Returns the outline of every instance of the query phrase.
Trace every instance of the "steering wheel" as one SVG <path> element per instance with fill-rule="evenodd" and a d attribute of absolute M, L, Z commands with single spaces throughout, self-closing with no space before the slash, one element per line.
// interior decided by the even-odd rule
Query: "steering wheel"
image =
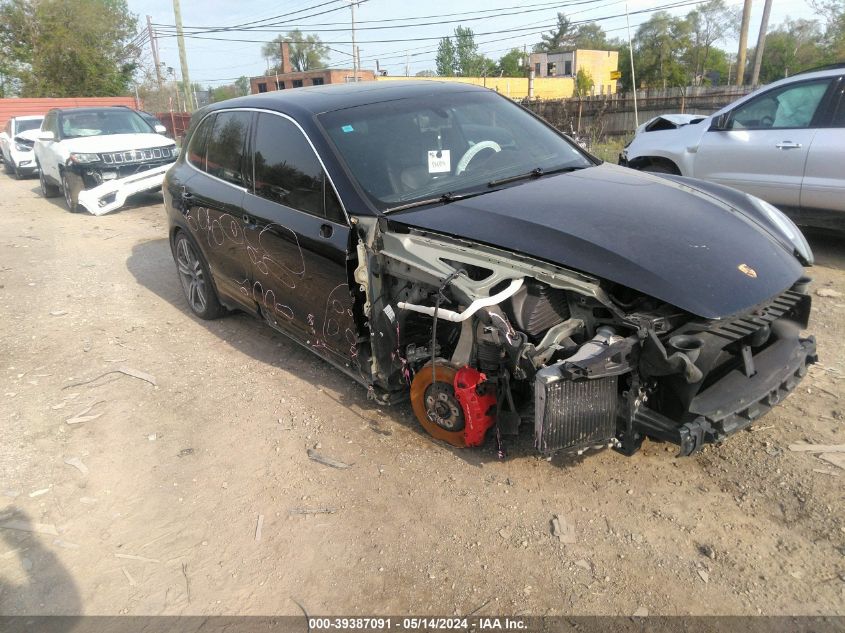
<path fill-rule="evenodd" d="M 766 128 L 770 128 L 772 127 L 774 123 L 774 119 L 771 115 L 766 115 L 761 118 L 760 122 L 761 126 Z"/>
<path fill-rule="evenodd" d="M 465 171 L 471 161 L 482 151 L 486 149 L 490 149 L 497 153 L 501 152 L 502 150 L 501 146 L 493 140 L 485 140 L 477 143 L 469 148 L 463 155 L 458 162 L 455 171 L 455 175 L 459 175 Z"/>

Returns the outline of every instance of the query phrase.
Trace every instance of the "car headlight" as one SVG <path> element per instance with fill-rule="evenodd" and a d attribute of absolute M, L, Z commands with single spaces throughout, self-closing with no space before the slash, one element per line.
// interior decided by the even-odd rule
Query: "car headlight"
<path fill-rule="evenodd" d="M 15 142 L 15 147 L 17 151 L 23 152 L 27 152 L 32 150 L 32 147 L 28 145 L 19 142 Z"/>
<path fill-rule="evenodd" d="M 99 154 L 93 153 L 71 153 L 69 157 L 69 161 L 74 163 L 81 164 L 86 164 L 96 162 L 100 160 Z"/>
<path fill-rule="evenodd" d="M 748 198 L 780 232 L 794 248 L 796 254 L 803 265 L 808 266 L 813 265 L 814 261 L 814 257 L 811 249 L 803 234 L 791 219 L 773 205 L 765 201 L 749 194 Z"/>

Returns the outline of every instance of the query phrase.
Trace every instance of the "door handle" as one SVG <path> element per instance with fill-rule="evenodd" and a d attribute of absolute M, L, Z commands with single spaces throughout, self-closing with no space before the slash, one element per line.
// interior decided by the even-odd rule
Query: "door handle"
<path fill-rule="evenodd" d="M 789 141 L 785 141 L 778 143 L 774 146 L 779 149 L 798 149 L 802 147 L 802 144 Z"/>
<path fill-rule="evenodd" d="M 194 200 L 194 195 L 188 191 L 183 187 L 181 194 L 181 198 L 182 202 L 181 209 L 182 213 L 186 215 Z"/>
<path fill-rule="evenodd" d="M 326 238 L 330 238 L 333 234 L 333 228 L 331 224 L 322 224 L 320 227 L 320 233 L 321 237 Z"/>

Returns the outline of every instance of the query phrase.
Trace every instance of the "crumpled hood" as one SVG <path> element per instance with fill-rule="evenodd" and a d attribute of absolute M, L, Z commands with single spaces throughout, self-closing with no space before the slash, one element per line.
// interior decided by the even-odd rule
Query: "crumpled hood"
<path fill-rule="evenodd" d="M 173 141 L 161 135 L 152 133 L 141 133 L 137 134 L 122 134 L 84 137 L 68 139 L 61 142 L 69 152 L 86 153 L 93 153 L 110 152 L 143 149 L 176 145 Z"/>
<path fill-rule="evenodd" d="M 525 254 L 618 283 L 705 318 L 722 318 L 741 313 L 788 289 L 803 273 L 803 268 L 787 247 L 754 218 L 720 197 L 678 179 L 672 180 L 604 163 L 596 167 L 531 181 L 473 198 L 444 205 L 395 213 L 389 216 L 391 222 L 456 236 Z"/>
<path fill-rule="evenodd" d="M 19 133 L 15 135 L 15 139 L 21 139 L 32 142 L 36 141 L 41 129 L 37 129 L 27 130 Z"/>

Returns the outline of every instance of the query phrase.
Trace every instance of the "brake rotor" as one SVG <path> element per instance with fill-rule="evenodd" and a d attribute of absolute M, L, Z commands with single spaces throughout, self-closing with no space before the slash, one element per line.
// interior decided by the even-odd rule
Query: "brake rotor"
<path fill-rule="evenodd" d="M 463 411 L 454 391 L 454 381 L 457 370 L 444 362 L 436 362 L 433 372 L 430 362 L 417 372 L 411 385 L 410 398 L 415 415 L 422 426 L 432 437 L 442 440 L 456 447 L 466 448 L 464 433 L 465 421 Z"/>

